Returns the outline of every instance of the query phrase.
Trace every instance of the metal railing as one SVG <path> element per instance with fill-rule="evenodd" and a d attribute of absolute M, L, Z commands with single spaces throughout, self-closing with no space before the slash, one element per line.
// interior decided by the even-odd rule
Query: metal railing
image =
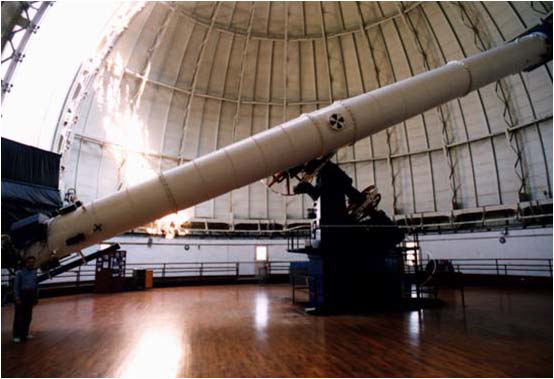
<path fill-rule="evenodd" d="M 175 262 L 153 263 L 127 263 L 125 270 L 125 277 L 132 277 L 134 269 L 145 269 L 152 270 L 155 279 L 172 279 L 185 278 L 198 279 L 216 277 L 241 278 L 279 275 L 289 275 L 289 269 L 290 261 L 269 261 L 265 262 L 245 261 L 237 261 L 233 262 Z M 52 284 L 69 285 L 78 287 L 85 283 L 94 281 L 96 267 L 92 264 L 79 266 L 74 269 L 61 274 L 44 282 L 47 286 Z M 1 281 L 3 285 L 8 285 L 13 279 L 13 275 L 6 272 L 2 272 Z"/>
<path fill-rule="evenodd" d="M 290 261 L 272 261 L 266 262 L 244 261 L 236 261 L 234 262 L 187 262 L 143 263 L 127 263 L 125 273 L 125 277 L 132 277 L 134 269 L 145 269 L 152 270 L 155 279 L 167 280 L 183 278 L 196 279 L 200 280 L 212 277 L 242 278 L 278 275 L 289 275 Z M 456 259 L 450 259 L 456 271 L 468 274 L 478 274 L 508 276 L 520 276 L 553 277 L 553 260 L 544 258 L 460 258 Z M 55 284 L 79 287 L 84 284 L 93 282 L 95 278 L 95 266 L 90 264 L 80 266 L 44 282 L 46 286 Z M 1 281 L 2 285 L 9 285 L 13 279 L 12 275 L 6 272 L 2 272 Z M 423 270 L 430 260 L 426 258 L 420 262 Z"/>
<path fill-rule="evenodd" d="M 315 231 L 305 228 L 307 229 L 302 229 L 290 231 L 287 236 L 287 251 L 292 252 L 301 250 L 306 248 L 307 242 L 312 238 Z"/>
<path fill-rule="evenodd" d="M 553 277 L 552 259 L 542 258 L 458 258 L 454 259 L 448 258 L 438 258 L 441 259 L 447 259 L 451 261 L 456 271 L 468 274 L 497 275 L 510 276 L 526 276 L 549 277 Z M 429 262 L 429 258 L 421 260 L 424 267 Z"/>

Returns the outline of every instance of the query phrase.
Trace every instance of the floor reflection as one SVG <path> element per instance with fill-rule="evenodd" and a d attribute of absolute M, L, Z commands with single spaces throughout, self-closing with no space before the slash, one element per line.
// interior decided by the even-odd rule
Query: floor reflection
<path fill-rule="evenodd" d="M 416 346 L 419 346 L 420 342 L 420 336 L 422 328 L 423 318 L 423 313 L 420 311 L 413 311 L 409 313 L 407 320 L 408 325 L 408 333 L 410 342 Z"/>
<path fill-rule="evenodd" d="M 172 325 L 157 325 L 153 326 L 147 326 L 140 335 L 137 342 L 124 363 L 118 376 L 123 377 L 177 377 L 185 351 L 184 350 L 181 336 L 174 333 L 179 329 Z"/>
<path fill-rule="evenodd" d="M 255 321 L 256 329 L 260 330 L 264 330 L 266 328 L 268 321 L 268 298 L 266 293 L 260 292 L 256 294 L 255 301 Z"/>

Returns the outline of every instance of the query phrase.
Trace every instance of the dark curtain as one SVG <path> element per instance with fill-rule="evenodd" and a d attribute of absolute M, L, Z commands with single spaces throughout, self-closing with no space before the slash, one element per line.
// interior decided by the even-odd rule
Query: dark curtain
<path fill-rule="evenodd" d="M 1 145 L 1 171 L 2 178 L 1 185 L 1 208 L 2 220 L 1 225 L 2 233 L 8 233 L 10 227 L 14 222 L 37 213 L 41 213 L 50 216 L 63 205 L 58 188 L 60 155 L 2 138 Z"/>
<path fill-rule="evenodd" d="M 46 186 L 57 189 L 58 187 L 59 175 L 60 155 L 3 138 L 1 141 L 1 172 L 2 180 L 6 179 L 21 182 Z"/>

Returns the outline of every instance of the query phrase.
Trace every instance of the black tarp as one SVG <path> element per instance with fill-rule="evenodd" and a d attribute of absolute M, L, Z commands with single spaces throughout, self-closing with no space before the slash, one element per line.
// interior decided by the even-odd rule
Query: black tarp
<path fill-rule="evenodd" d="M 58 185 L 60 155 L 2 138 L 1 144 L 2 150 L 1 172 L 2 176 L 1 189 L 1 206 L 2 220 L 1 225 L 2 233 L 7 233 L 14 222 L 35 214 L 40 213 L 50 216 L 62 206 Z"/>
<path fill-rule="evenodd" d="M 59 168 L 61 155 L 22 144 L 2 137 L 1 142 L 1 172 L 2 180 L 6 179 L 19 182 L 41 185 L 57 189 L 59 180 Z"/>
<path fill-rule="evenodd" d="M 2 219 L 2 233 L 7 233 L 10 227 L 14 222 L 22 219 L 37 213 L 41 213 L 50 216 L 58 209 L 62 206 L 59 191 L 48 187 L 6 180 L 2 180 L 1 191 L 1 195 L 2 203 L 1 207 Z"/>

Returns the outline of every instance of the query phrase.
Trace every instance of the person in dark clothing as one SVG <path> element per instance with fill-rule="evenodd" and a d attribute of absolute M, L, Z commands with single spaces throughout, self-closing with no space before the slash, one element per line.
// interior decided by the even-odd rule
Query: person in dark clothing
<path fill-rule="evenodd" d="M 24 263 L 24 268 L 16 273 L 14 285 L 15 311 L 13 329 L 13 341 L 17 343 L 34 337 L 28 333 L 32 317 L 32 308 L 37 302 L 37 273 L 35 267 L 36 260 L 35 257 L 30 256 L 25 258 Z"/>

